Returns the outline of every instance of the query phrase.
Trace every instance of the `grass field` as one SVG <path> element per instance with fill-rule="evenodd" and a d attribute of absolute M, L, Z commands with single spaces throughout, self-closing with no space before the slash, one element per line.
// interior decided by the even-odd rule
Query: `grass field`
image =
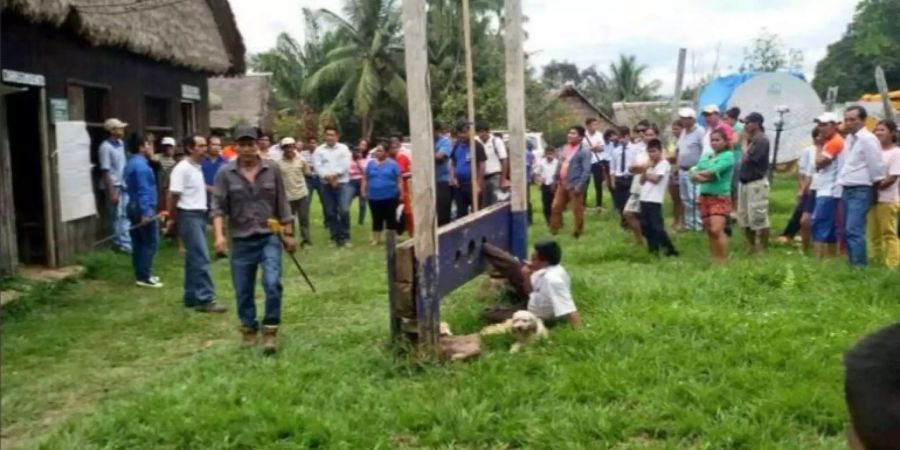
<path fill-rule="evenodd" d="M 740 238 L 731 243 L 732 263 L 722 268 L 709 266 L 704 235 L 675 236 L 682 258 L 656 261 L 626 242 L 610 213 L 588 217 L 586 236 L 576 242 L 566 235 L 560 239 L 584 326 L 580 329 L 554 328 L 550 339 L 521 354 L 508 354 L 509 337 L 491 338 L 481 359 L 468 364 L 414 365 L 387 350 L 387 316 L 383 250 L 367 247 L 368 229 L 353 226 L 354 249 L 337 251 L 324 247 L 325 233 L 314 219 L 317 248 L 298 254 L 321 292 L 312 295 L 292 267 L 285 265 L 285 293 L 281 348 L 276 358 L 240 350 L 226 261 L 213 263 L 219 298 L 231 308 L 227 315 L 209 316 L 186 311 L 180 306 L 180 259 L 172 246 L 165 246 L 157 260 L 157 272 L 168 285 L 161 291 L 134 288 L 128 258 L 105 251 L 85 257 L 88 279 L 35 290 L 5 310 L 2 325 L 2 448 L 128 449 L 449 448 L 458 449 L 554 448 L 573 449 L 844 449 L 845 411 L 842 401 L 842 353 L 862 335 L 900 317 L 900 274 L 876 268 L 853 272 L 842 259 L 818 264 L 787 248 L 774 248 L 767 257 L 746 258 Z M 473 298 L 482 281 L 474 281 L 445 300 L 444 316 L 458 334 L 478 330 L 477 312 L 487 304 Z M 792 206 L 791 181 L 782 180 L 773 201 L 774 223 L 779 230 Z M 542 222 L 531 229 L 532 239 L 547 235 Z"/>

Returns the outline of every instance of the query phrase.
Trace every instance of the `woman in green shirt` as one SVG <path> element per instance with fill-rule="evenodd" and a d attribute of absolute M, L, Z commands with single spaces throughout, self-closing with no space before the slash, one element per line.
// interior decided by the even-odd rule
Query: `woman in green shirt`
<path fill-rule="evenodd" d="M 700 196 L 698 200 L 698 207 L 701 218 L 709 239 L 710 249 L 713 262 L 720 265 L 727 261 L 727 238 L 725 232 L 726 221 L 732 211 L 731 188 L 735 153 L 731 148 L 724 132 L 720 130 L 713 130 L 710 135 L 710 140 L 714 153 L 705 155 L 691 170 L 691 180 L 699 185 Z"/>

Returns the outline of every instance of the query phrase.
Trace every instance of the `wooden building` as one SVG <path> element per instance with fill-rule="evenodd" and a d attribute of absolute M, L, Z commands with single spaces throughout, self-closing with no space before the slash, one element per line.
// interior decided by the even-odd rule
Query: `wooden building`
<path fill-rule="evenodd" d="M 595 106 L 591 101 L 572 84 L 567 84 L 561 88 L 551 91 L 550 95 L 558 101 L 563 103 L 570 111 L 573 117 L 577 119 L 582 125 L 587 118 L 595 118 L 599 120 L 601 124 L 600 128 L 605 129 L 616 125 L 615 120 Z"/>
<path fill-rule="evenodd" d="M 130 124 L 127 130 L 180 137 L 191 132 L 208 132 L 208 76 L 244 73 L 245 48 L 227 0 L 133 0 L 110 2 L 106 0 L 0 0 L 0 45 L 2 76 L 0 89 L 0 276 L 14 272 L 19 263 L 54 266 L 72 263 L 77 253 L 91 249 L 92 243 L 106 232 L 100 215 L 64 222 L 60 219 L 59 171 L 67 168 L 57 167 L 55 121 L 84 121 L 90 136 L 91 161 L 96 168 L 97 150 L 105 135 L 101 122 L 114 116 Z M 104 211 L 102 199 L 97 196 L 98 211 Z M 95 184 L 99 174 L 94 170 Z"/>
<path fill-rule="evenodd" d="M 243 124 L 264 129 L 271 130 L 274 109 L 272 95 L 271 73 L 254 73 L 239 77 L 217 77 L 208 79 L 210 102 L 209 125 L 212 130 L 221 134 L 228 135 L 233 127 L 239 124 Z"/>

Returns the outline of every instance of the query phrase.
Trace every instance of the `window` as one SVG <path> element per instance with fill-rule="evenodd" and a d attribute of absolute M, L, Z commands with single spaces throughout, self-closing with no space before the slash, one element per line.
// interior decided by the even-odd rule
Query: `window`
<path fill-rule="evenodd" d="M 145 127 L 150 130 L 157 129 L 163 129 L 172 130 L 172 125 L 170 121 L 169 104 L 169 100 L 164 98 L 154 97 L 145 97 L 144 119 Z"/>
<path fill-rule="evenodd" d="M 70 120 L 83 120 L 92 126 L 101 125 L 108 116 L 109 109 L 108 104 L 109 90 L 105 87 L 92 86 L 76 83 L 68 84 L 67 93 L 69 105 L 69 114 Z"/>
<path fill-rule="evenodd" d="M 196 130 L 196 126 L 195 106 L 193 102 L 182 102 L 181 105 L 182 130 L 185 136 L 193 134 Z"/>

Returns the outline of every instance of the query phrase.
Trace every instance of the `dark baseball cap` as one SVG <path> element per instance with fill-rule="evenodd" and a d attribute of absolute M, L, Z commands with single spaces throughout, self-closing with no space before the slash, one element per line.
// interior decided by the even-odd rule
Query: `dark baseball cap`
<path fill-rule="evenodd" d="M 237 126 L 234 130 L 233 137 L 235 140 L 239 140 L 243 138 L 248 138 L 256 140 L 258 136 L 257 130 L 253 127 L 249 126 Z"/>
<path fill-rule="evenodd" d="M 756 123 L 762 125 L 764 122 L 764 118 L 760 113 L 756 112 L 751 112 L 745 116 L 744 121 L 746 123 Z"/>

